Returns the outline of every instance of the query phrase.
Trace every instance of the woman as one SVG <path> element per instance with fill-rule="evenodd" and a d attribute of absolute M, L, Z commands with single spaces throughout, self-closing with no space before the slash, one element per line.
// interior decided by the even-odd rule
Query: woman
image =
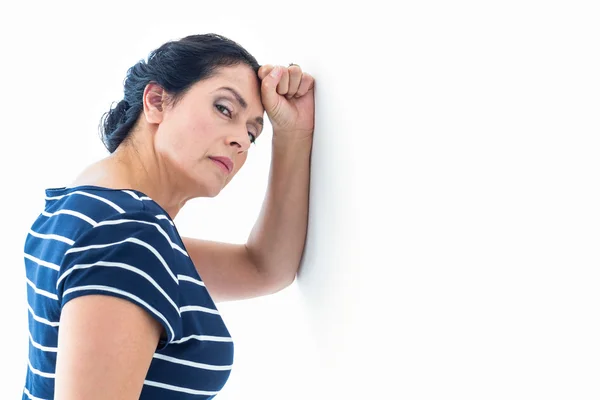
<path fill-rule="evenodd" d="M 293 283 L 304 246 L 308 211 L 309 164 L 314 124 L 314 79 L 294 64 L 287 67 L 260 66 L 255 59 L 235 42 L 215 34 L 191 36 L 165 44 L 128 70 L 124 86 L 124 98 L 103 117 L 101 132 L 110 156 L 87 167 L 69 187 L 47 189 L 45 209 L 31 227 L 24 246 L 29 309 L 30 357 L 23 399 L 206 399 L 214 397 L 225 384 L 233 362 L 233 343 L 214 302 L 249 298 L 273 293 Z M 268 189 L 260 216 L 245 245 L 227 244 L 180 237 L 172 220 L 190 198 L 216 196 L 243 166 L 252 143 L 260 138 L 265 110 L 273 127 L 272 162 Z"/>

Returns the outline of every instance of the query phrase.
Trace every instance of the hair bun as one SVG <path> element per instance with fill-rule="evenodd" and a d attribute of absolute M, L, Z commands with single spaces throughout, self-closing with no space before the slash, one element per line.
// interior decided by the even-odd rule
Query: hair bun
<path fill-rule="evenodd" d="M 122 114 L 126 114 L 127 110 L 131 107 L 128 101 L 124 99 L 120 101 L 119 102 L 115 108 L 114 112 L 115 111 L 119 114 L 124 113 Z"/>

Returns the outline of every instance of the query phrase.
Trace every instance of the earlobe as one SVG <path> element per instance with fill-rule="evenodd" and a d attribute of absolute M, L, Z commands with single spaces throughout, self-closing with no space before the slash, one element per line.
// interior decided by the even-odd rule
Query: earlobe
<path fill-rule="evenodd" d="M 164 93 L 165 93 L 163 88 L 155 82 L 150 82 L 145 88 L 143 96 L 143 104 L 145 117 L 148 123 L 157 124 L 162 122 L 163 116 Z"/>

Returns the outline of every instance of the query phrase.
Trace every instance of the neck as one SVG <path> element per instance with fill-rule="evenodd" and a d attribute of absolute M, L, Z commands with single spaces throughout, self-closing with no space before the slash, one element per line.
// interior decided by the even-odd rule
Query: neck
<path fill-rule="evenodd" d="M 150 140 L 142 141 L 133 139 L 122 143 L 113 154 L 89 167 L 77 178 L 72 186 L 87 184 L 117 189 L 126 188 L 140 191 L 154 200 L 174 219 L 180 210 L 191 197 L 180 188 L 176 178 L 169 175 L 167 166 L 155 151 Z M 140 137 L 153 138 L 151 134 L 145 134 Z"/>
<path fill-rule="evenodd" d="M 146 146 L 141 148 L 135 143 L 126 143 L 124 146 L 120 146 L 119 152 L 115 151 L 113 163 L 118 176 L 123 176 L 130 188 L 137 190 L 147 195 L 159 204 L 169 215 L 173 220 L 189 198 L 178 186 L 175 177 L 169 175 L 169 170 L 152 146 Z"/>

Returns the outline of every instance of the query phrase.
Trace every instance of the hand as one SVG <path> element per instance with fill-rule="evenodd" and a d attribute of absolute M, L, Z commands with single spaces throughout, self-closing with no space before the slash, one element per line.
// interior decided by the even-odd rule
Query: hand
<path fill-rule="evenodd" d="M 286 68 L 281 66 L 264 65 L 259 68 L 258 74 L 261 84 L 261 95 L 263 105 L 272 125 L 274 135 L 295 135 L 298 139 L 311 138 L 314 130 L 314 79 L 309 73 L 303 73 L 299 65 L 292 65 Z M 270 74 L 276 69 L 277 76 Z"/>

